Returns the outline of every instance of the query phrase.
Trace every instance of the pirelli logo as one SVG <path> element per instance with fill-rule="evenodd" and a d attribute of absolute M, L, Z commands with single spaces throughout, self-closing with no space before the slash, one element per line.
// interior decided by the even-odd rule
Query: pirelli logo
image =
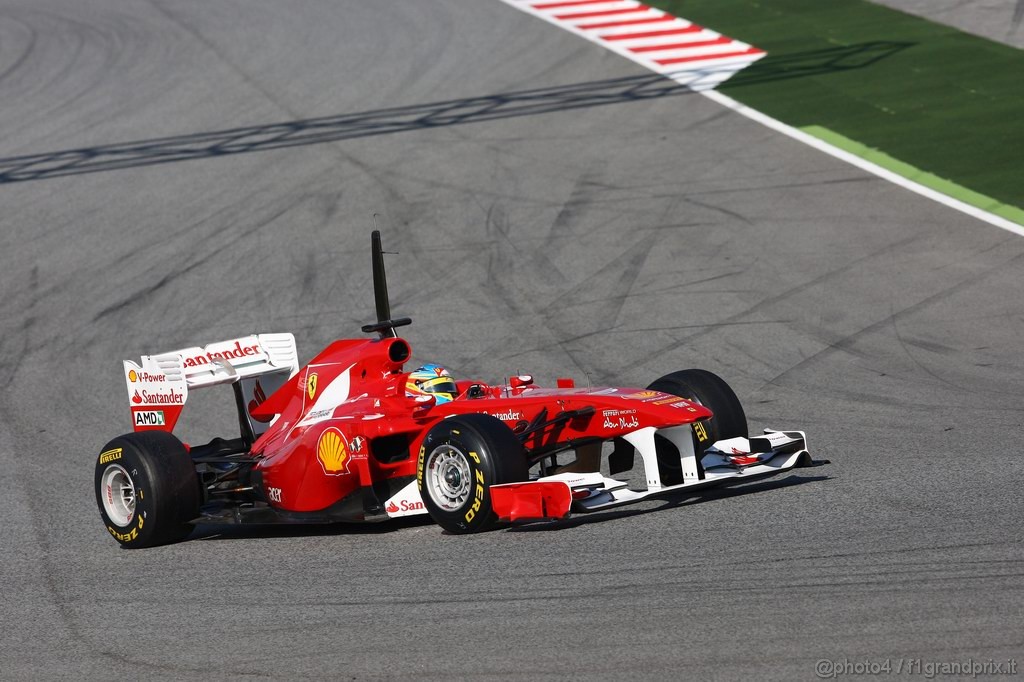
<path fill-rule="evenodd" d="M 116 448 L 104 452 L 99 455 L 99 464 L 105 464 L 122 458 L 122 448 Z"/>

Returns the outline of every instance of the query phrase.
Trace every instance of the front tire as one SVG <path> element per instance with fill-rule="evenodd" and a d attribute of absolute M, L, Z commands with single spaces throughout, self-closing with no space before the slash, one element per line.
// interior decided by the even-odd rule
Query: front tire
<path fill-rule="evenodd" d="M 436 523 L 449 532 L 459 534 L 480 532 L 492 528 L 497 522 L 497 516 L 491 506 L 490 485 L 525 481 L 528 476 L 528 468 L 522 445 L 510 429 L 500 420 L 485 414 L 466 414 L 445 419 L 429 430 L 419 451 L 417 466 L 417 484 L 425 508 Z"/>
<path fill-rule="evenodd" d="M 687 369 L 668 374 L 651 383 L 648 388 L 688 399 L 710 409 L 713 415 L 710 419 L 695 423 L 693 427 L 694 450 L 697 457 L 698 475 L 703 478 L 702 456 L 705 450 L 716 441 L 736 437 L 748 437 L 748 427 L 744 411 L 738 398 L 727 382 L 712 372 L 700 369 Z M 678 450 L 665 438 L 656 435 L 655 439 L 662 484 L 675 485 L 684 482 Z"/>
<path fill-rule="evenodd" d="M 122 546 L 132 548 L 148 547 L 177 541 L 186 537 L 193 530 L 190 521 L 198 516 L 200 503 L 199 481 L 193 464 L 183 444 L 172 434 L 161 431 L 146 431 L 123 435 L 109 442 L 98 457 L 95 470 L 95 490 L 99 512 L 108 531 Z"/>

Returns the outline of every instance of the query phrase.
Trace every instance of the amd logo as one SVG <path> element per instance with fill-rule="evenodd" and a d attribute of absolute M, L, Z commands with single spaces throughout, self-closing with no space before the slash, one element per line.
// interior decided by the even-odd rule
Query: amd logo
<path fill-rule="evenodd" d="M 164 426 L 165 422 L 164 411 L 160 410 L 154 411 L 140 411 L 134 412 L 134 422 L 135 426 Z"/>

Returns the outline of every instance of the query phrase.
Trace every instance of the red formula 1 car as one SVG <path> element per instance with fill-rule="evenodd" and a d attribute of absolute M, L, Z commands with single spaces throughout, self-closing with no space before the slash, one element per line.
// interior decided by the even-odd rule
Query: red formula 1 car
<path fill-rule="evenodd" d="M 558 379 L 556 388 L 537 387 L 530 376 L 514 376 L 503 386 L 454 380 L 436 365 L 409 372 L 410 344 L 394 332 L 410 319 L 391 319 L 379 232 L 372 233 L 372 266 L 378 322 L 362 328 L 378 338 L 342 339 L 333 343 L 300 368 L 292 334 L 262 334 L 123 362 L 135 432 L 111 440 L 98 455 L 94 476 L 99 511 L 109 533 L 125 547 L 143 547 L 184 539 L 196 523 L 306 523 L 380 520 L 425 513 L 450 533 L 477 533 L 503 522 L 550 520 L 699 488 L 743 482 L 811 464 L 803 431 L 771 431 L 749 439 L 742 405 L 725 382 L 710 372 L 690 369 L 668 374 L 645 388 L 576 388 L 570 379 Z M 223 384 L 232 385 L 241 436 L 189 447 L 172 434 L 192 390 Z M 647 483 L 639 485 L 609 477 L 633 469 L 638 453 Z M 574 463 L 559 463 L 574 454 Z"/>

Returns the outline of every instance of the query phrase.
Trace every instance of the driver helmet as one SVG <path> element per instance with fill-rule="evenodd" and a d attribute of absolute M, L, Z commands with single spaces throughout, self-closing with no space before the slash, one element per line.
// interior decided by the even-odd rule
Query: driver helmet
<path fill-rule="evenodd" d="M 446 368 L 436 364 L 426 364 L 416 369 L 409 374 L 406 386 L 408 392 L 414 395 L 427 394 L 433 395 L 438 404 L 454 400 L 459 393 L 454 380 Z"/>

